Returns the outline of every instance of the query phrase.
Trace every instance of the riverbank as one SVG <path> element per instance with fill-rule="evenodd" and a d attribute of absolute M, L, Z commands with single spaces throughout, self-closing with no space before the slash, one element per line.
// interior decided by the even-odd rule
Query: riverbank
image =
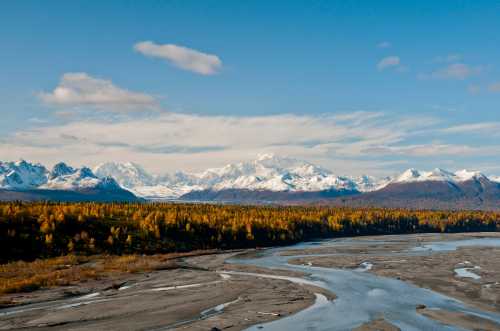
<path fill-rule="evenodd" d="M 10 330 L 24 328 L 37 328 L 37 330 L 82 330 L 95 329 L 118 330 L 153 330 L 174 329 L 209 330 L 214 327 L 226 330 L 240 330 L 253 324 L 266 322 L 292 314 L 305 308 L 313 303 L 315 298 L 313 287 L 298 285 L 285 280 L 264 278 L 257 281 L 255 277 L 240 275 L 227 275 L 219 273 L 220 269 L 238 271 L 243 270 L 237 266 L 225 266 L 224 261 L 239 252 L 210 254 L 204 252 L 198 255 L 165 260 L 166 264 L 160 264 L 161 256 L 145 257 L 155 269 L 137 273 L 115 273 L 101 279 L 88 279 L 68 285 L 37 290 L 29 293 L 15 293 L 1 296 L 4 306 L 17 304 L 13 307 L 0 309 L 0 330 Z M 247 267 L 244 271 L 257 273 L 262 271 L 257 268 Z"/>
<path fill-rule="evenodd" d="M 42 330 L 77 330 L 96 329 L 119 330 L 208 330 L 215 328 L 222 330 L 242 330 L 253 325 L 268 327 L 265 323 L 291 316 L 322 300 L 335 300 L 335 294 L 316 285 L 305 276 L 317 266 L 340 268 L 342 270 L 357 270 L 357 274 L 369 273 L 401 280 L 450 296 L 484 311 L 497 312 L 499 299 L 498 272 L 500 265 L 498 247 L 462 247 L 455 251 L 447 251 L 429 254 L 427 245 L 434 241 L 446 242 L 486 237 L 500 238 L 499 233 L 470 233 L 466 234 L 435 234 L 348 238 L 311 244 L 299 249 L 300 245 L 276 250 L 281 255 L 306 255 L 290 261 L 304 267 L 295 271 L 272 269 L 244 263 L 226 263 L 238 255 L 239 262 L 253 259 L 268 251 L 248 250 L 229 252 L 199 252 L 190 256 L 163 256 L 141 257 L 148 260 L 150 269 L 138 272 L 118 273 L 99 279 L 89 279 L 69 285 L 37 290 L 33 292 L 3 295 L 1 299 L 22 305 L 0 309 L 0 330 L 10 330 L 22 328 L 36 328 Z M 496 323 L 472 317 L 467 314 L 435 310 L 414 303 L 412 311 L 445 324 L 451 324 L 471 329 L 495 330 Z M 399 330 L 397 326 L 379 315 L 372 319 L 358 324 L 357 330 Z M 457 269 L 465 269 L 481 278 L 462 277 Z M 98 262 L 86 261 L 90 264 Z"/>

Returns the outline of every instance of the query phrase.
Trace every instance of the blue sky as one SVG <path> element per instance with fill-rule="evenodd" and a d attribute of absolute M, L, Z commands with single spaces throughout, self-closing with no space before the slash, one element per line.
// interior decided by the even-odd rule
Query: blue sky
<path fill-rule="evenodd" d="M 0 159 L 7 160 L 21 158 L 52 164 L 62 159 L 76 165 L 91 165 L 110 160 L 138 162 L 154 172 L 166 172 L 178 169 L 195 170 L 253 158 L 259 153 L 270 152 L 309 160 L 341 173 L 389 174 L 410 167 L 472 168 L 500 175 L 500 9 L 497 1 L 421 1 L 417 2 L 371 1 L 184 1 L 3 1 L 0 5 L 0 101 Z"/>

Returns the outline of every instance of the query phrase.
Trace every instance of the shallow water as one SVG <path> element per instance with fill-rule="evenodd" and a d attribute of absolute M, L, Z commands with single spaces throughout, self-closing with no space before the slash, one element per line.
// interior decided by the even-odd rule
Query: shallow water
<path fill-rule="evenodd" d="M 277 330 L 318 330 L 350 330 L 372 320 L 382 317 L 403 330 L 420 330 L 424 331 L 439 330 L 465 330 L 445 325 L 416 313 L 416 306 L 423 304 L 429 308 L 442 309 L 476 315 L 500 323 L 500 315 L 470 307 L 457 300 L 426 289 L 420 288 L 396 279 L 380 277 L 363 270 L 353 270 L 317 267 L 305 265 L 292 265 L 287 262 L 299 256 L 280 256 L 281 252 L 292 249 L 302 249 L 321 246 L 343 245 L 346 241 L 338 240 L 300 244 L 289 247 L 271 249 L 264 252 L 261 256 L 251 259 L 234 259 L 228 262 L 304 272 L 310 274 L 302 280 L 335 293 L 338 297 L 334 301 L 314 305 L 294 315 L 268 323 L 251 327 L 247 330 Z M 417 255 L 419 250 L 428 253 L 453 250 L 465 246 L 500 246 L 500 239 L 484 238 L 450 242 L 438 242 L 425 245 L 425 249 L 416 250 Z"/>
<path fill-rule="evenodd" d="M 474 246 L 485 247 L 500 247 L 500 238 L 476 238 L 470 239 L 451 241 L 436 242 L 423 245 L 418 247 L 414 247 L 412 250 L 417 252 L 420 251 L 429 251 L 436 252 L 453 251 L 461 247 L 470 247 Z"/>
<path fill-rule="evenodd" d="M 454 273 L 455 272 L 457 277 L 466 278 L 471 278 L 477 280 L 481 279 L 481 276 L 480 276 L 473 272 L 473 270 L 477 270 L 480 269 L 476 267 L 472 268 L 464 267 L 466 268 L 458 268 L 454 269 Z"/>

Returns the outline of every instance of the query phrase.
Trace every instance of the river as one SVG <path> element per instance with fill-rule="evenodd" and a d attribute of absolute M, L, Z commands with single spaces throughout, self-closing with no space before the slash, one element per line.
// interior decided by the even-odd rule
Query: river
<path fill-rule="evenodd" d="M 381 277 L 368 272 L 366 266 L 358 269 L 341 269 L 289 264 L 290 260 L 305 255 L 281 255 L 284 251 L 299 250 L 345 244 L 346 240 L 339 239 L 310 243 L 303 243 L 293 246 L 266 250 L 256 258 L 246 259 L 233 259 L 228 262 L 268 268 L 304 272 L 309 276 L 299 277 L 279 277 L 293 282 L 311 284 L 332 292 L 338 297 L 330 302 L 322 295 L 318 294 L 314 305 L 296 314 L 271 322 L 250 327 L 249 331 L 259 330 L 320 331 L 351 330 L 365 323 L 382 317 L 387 321 L 403 330 L 411 331 L 416 330 L 428 331 L 435 330 L 466 330 L 461 328 L 449 326 L 419 314 L 415 308 L 419 305 L 424 305 L 430 309 L 442 309 L 454 312 L 462 312 L 500 323 L 500 314 L 480 310 L 467 305 L 458 300 L 396 279 Z M 437 252 L 454 250 L 462 246 L 500 246 L 500 238 L 480 238 L 476 239 L 429 243 L 403 252 L 394 252 L 390 254 L 433 254 Z M 271 274 L 263 277 L 277 277 Z M 259 277 L 258 273 L 253 275 Z"/>

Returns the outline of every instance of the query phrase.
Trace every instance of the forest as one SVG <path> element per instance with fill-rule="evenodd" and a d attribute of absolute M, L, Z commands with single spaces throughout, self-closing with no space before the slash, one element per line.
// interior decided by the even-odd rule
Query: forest
<path fill-rule="evenodd" d="M 0 263 L 22 260 L 29 261 L 39 258 L 57 257 L 71 254 L 84 255 L 107 254 L 115 255 L 130 254 L 148 254 L 182 252 L 211 249 L 230 249 L 284 245 L 306 240 L 347 236 L 436 232 L 500 231 L 500 212 L 468 211 L 416 211 L 400 209 L 361 209 L 318 207 L 214 205 L 206 204 L 138 203 L 59 203 L 38 202 L 34 203 L 8 202 L 0 204 Z"/>

